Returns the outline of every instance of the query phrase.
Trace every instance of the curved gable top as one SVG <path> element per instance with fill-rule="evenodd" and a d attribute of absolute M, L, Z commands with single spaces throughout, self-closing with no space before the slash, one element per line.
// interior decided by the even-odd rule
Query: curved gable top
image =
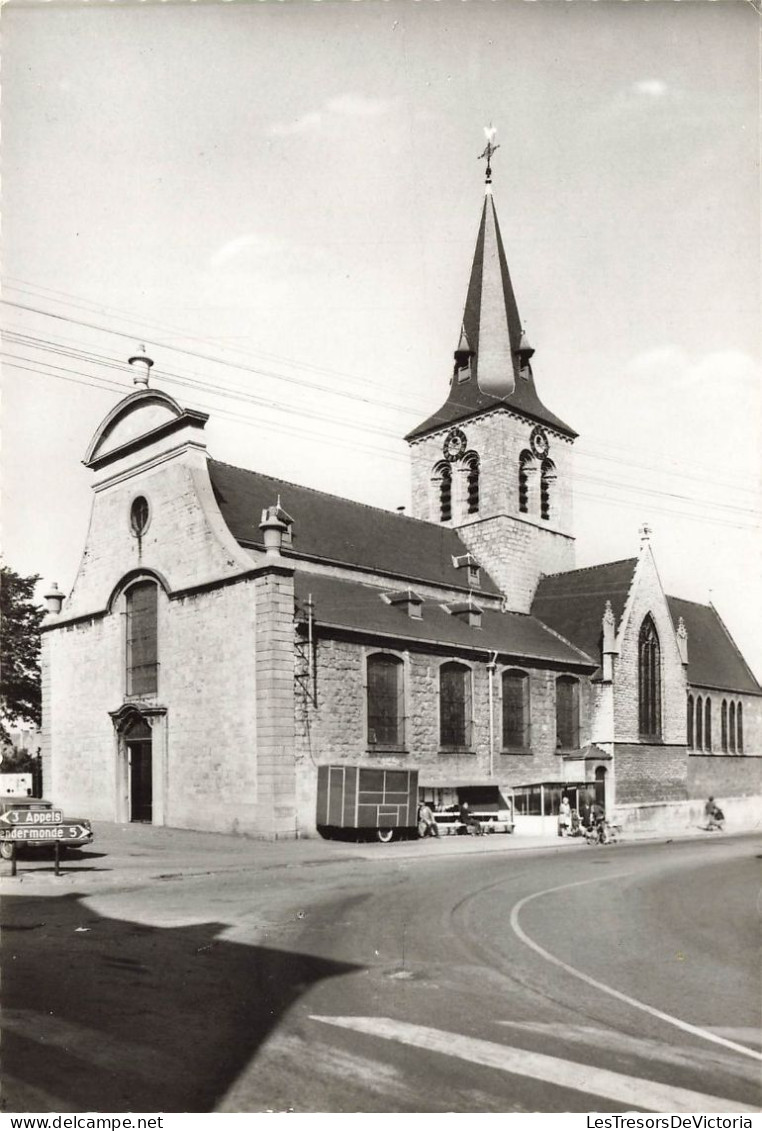
<path fill-rule="evenodd" d="M 139 389 L 124 398 L 111 410 L 98 427 L 88 447 L 84 460 L 86 466 L 95 468 L 136 450 L 148 443 L 187 424 L 202 428 L 208 419 L 208 414 L 184 409 L 168 394 L 158 389 Z"/>

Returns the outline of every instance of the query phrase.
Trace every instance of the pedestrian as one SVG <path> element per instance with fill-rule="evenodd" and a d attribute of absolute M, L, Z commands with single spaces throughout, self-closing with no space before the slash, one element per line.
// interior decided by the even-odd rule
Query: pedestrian
<path fill-rule="evenodd" d="M 572 820 L 571 815 L 571 808 L 568 798 L 565 794 L 561 800 L 559 816 L 559 836 L 564 837 L 569 835 Z"/>
<path fill-rule="evenodd" d="M 459 818 L 463 826 L 463 831 L 470 835 L 480 835 L 482 831 L 481 826 L 476 818 L 471 814 L 468 802 L 464 802 L 460 805 Z"/>
<path fill-rule="evenodd" d="M 722 831 L 724 823 L 724 815 L 722 811 L 716 803 L 714 798 L 711 795 L 706 802 L 705 809 L 706 830 L 711 831 L 715 830 Z"/>
<path fill-rule="evenodd" d="M 437 825 L 432 811 L 427 801 L 422 801 L 419 806 L 418 815 L 418 835 L 422 838 L 428 836 L 438 837 L 439 833 L 439 829 Z"/>

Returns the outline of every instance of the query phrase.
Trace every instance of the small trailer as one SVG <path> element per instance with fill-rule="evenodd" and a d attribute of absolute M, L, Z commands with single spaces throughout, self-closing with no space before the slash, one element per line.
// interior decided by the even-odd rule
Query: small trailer
<path fill-rule="evenodd" d="M 417 836 L 418 771 L 350 766 L 325 765 L 318 767 L 317 814 L 317 829 L 325 837 L 349 835 L 353 829 L 358 836 L 365 835 L 386 843 L 396 838 Z"/>

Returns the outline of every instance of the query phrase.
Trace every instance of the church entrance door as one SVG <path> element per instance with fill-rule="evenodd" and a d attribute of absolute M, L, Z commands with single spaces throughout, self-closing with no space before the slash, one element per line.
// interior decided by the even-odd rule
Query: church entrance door
<path fill-rule="evenodd" d="M 153 811 L 153 768 L 151 727 L 142 719 L 131 728 L 126 740 L 129 769 L 129 818 L 131 822 L 152 823 Z"/>
<path fill-rule="evenodd" d="M 606 771 L 605 767 L 597 767 L 595 773 L 595 799 L 598 804 L 602 806 L 605 811 L 606 805 Z"/>

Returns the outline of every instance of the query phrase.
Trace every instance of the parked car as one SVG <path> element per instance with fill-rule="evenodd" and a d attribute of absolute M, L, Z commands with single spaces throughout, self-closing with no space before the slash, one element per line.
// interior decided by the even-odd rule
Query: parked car
<path fill-rule="evenodd" d="M 58 838 L 51 831 L 49 835 L 42 834 L 36 839 L 14 840 L 5 834 L 14 826 L 1 818 L 12 810 L 23 810 L 38 814 L 49 813 L 57 808 L 54 803 L 46 799 L 30 797 L 16 797 L 8 795 L 0 798 L 0 859 L 11 859 L 14 843 L 18 849 L 46 850 L 51 852 Z M 80 826 L 81 832 L 76 836 L 58 840 L 60 854 L 69 849 L 80 849 L 90 844 L 94 838 L 90 821 L 85 818 L 64 816 L 61 824 L 68 826 Z M 57 826 L 41 816 L 37 828 L 52 830 Z"/>

